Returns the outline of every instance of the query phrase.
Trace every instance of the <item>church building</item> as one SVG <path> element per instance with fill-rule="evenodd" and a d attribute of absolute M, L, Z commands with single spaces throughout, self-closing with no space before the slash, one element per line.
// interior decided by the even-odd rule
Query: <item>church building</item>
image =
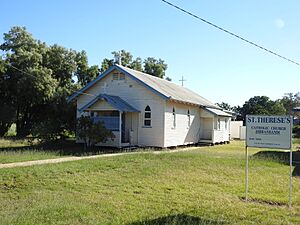
<path fill-rule="evenodd" d="M 202 142 L 215 144 L 229 142 L 230 138 L 230 125 L 231 115 L 224 111 L 213 103 L 190 90 L 166 80 L 119 65 L 114 65 L 93 80 L 80 90 L 69 97 L 69 101 L 77 100 L 77 117 L 84 115 L 88 115 L 92 117 L 94 121 L 102 121 L 107 129 L 111 129 L 115 136 L 115 138 L 104 143 L 99 143 L 96 145 L 117 147 L 140 146 L 167 147 L 193 144 Z"/>

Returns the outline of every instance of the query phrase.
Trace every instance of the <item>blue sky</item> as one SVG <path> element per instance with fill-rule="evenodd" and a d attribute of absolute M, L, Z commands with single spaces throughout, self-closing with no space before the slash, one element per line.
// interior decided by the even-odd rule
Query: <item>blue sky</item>
<path fill-rule="evenodd" d="M 6 32 L 13 26 L 25 26 L 30 33 L 36 38 L 44 41 L 48 44 L 57 44 L 80 51 L 85 50 L 89 58 L 90 65 L 100 64 L 103 58 L 112 58 L 111 51 L 124 49 L 132 53 L 134 57 L 140 57 L 145 58 L 149 56 L 163 59 L 168 65 L 167 74 L 177 85 L 182 75 L 187 80 L 183 85 L 214 102 L 226 102 L 233 106 L 242 104 L 251 97 L 258 95 L 265 95 L 274 100 L 281 97 L 286 92 L 300 92 L 300 67 L 287 62 L 230 36 L 167 5 L 160 0 L 117 0 L 113 1 L 95 0 L 60 0 L 44 1 L 32 0 L 20 1 L 1 1 L 0 30 L 1 35 Z M 296 0 L 246 0 L 242 1 L 232 0 L 222 1 L 212 0 L 185 1 L 181 0 L 169 0 L 201 17 L 296 61 L 300 63 L 300 1 Z"/>

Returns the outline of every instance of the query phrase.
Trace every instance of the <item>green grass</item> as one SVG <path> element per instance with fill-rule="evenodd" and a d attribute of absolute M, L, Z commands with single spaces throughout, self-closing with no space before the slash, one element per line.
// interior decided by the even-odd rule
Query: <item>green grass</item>
<path fill-rule="evenodd" d="M 24 140 L 12 139 L 11 137 L 10 139 L 6 138 L 7 139 L 0 139 L 0 163 L 4 163 L 19 162 L 35 160 L 46 159 L 61 157 L 61 156 L 60 152 L 56 150 L 50 151 L 48 150 L 50 149 L 44 150 L 40 145 L 39 147 L 37 143 L 33 143 L 26 139 Z"/>
<path fill-rule="evenodd" d="M 75 140 L 67 140 L 63 141 L 61 140 L 45 142 L 40 142 L 33 138 L 29 139 L 18 139 L 10 137 L 0 139 L 0 163 L 5 163 L 20 162 L 34 160 L 48 159 L 61 157 L 72 156 L 84 156 L 116 152 L 120 152 L 120 150 L 118 149 L 104 148 L 96 147 L 85 150 L 83 146 L 75 143 Z"/>
<path fill-rule="evenodd" d="M 222 145 L 211 147 L 203 147 L 192 151 L 160 154 L 144 153 L 107 158 L 102 158 L 47 165 L 43 165 L 20 168 L 0 169 L 0 224 L 136 224 L 300 224 L 300 186 L 299 177 L 293 177 L 294 192 L 293 197 L 293 207 L 290 211 L 287 206 L 288 200 L 288 183 L 289 167 L 284 163 L 275 160 L 253 157 L 260 149 L 250 148 L 249 177 L 249 195 L 252 201 L 247 203 L 242 200 L 244 196 L 244 144 L 240 142 L 233 142 L 229 145 Z"/>

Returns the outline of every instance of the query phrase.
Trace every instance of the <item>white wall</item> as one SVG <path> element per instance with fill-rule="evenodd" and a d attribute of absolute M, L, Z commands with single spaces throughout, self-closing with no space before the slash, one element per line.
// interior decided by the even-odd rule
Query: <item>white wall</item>
<path fill-rule="evenodd" d="M 129 77 L 125 76 L 125 80 L 113 80 L 111 75 L 117 71 L 113 71 L 86 91 L 85 92 L 91 95 L 82 95 L 78 98 L 77 103 L 77 109 L 79 109 L 83 106 L 89 102 L 97 95 L 101 93 L 120 97 L 132 106 L 141 111 L 138 115 L 138 123 L 134 128 L 135 137 L 137 140 L 137 145 L 144 146 L 153 146 L 164 147 L 164 130 L 162 124 L 164 124 L 164 109 L 165 101 L 160 97 L 149 90 L 144 86 Z M 151 128 L 147 128 L 143 126 L 144 122 L 144 110 L 147 105 L 149 105 L 151 109 L 151 113 L 152 119 L 151 124 L 152 124 Z M 77 116 L 81 116 L 77 112 Z"/>
<path fill-rule="evenodd" d="M 246 126 L 241 126 L 240 129 L 240 138 L 241 140 L 245 140 L 246 138 Z"/>
<path fill-rule="evenodd" d="M 230 136 L 231 118 L 229 117 L 215 116 L 215 125 L 214 134 L 213 143 L 217 143 L 230 141 Z M 218 119 L 220 122 L 220 127 L 218 127 Z M 227 122 L 227 126 L 226 124 Z"/>
<path fill-rule="evenodd" d="M 167 101 L 165 107 L 166 107 L 165 114 L 165 126 L 164 136 L 165 138 L 164 147 L 182 145 L 194 143 L 198 143 L 199 139 L 200 131 L 200 111 L 199 107 L 195 106 L 191 106 L 174 102 L 172 101 Z M 175 108 L 176 116 L 176 127 L 173 126 L 173 107 Z M 189 109 L 190 113 L 190 126 L 188 126 L 188 113 L 187 115 Z"/>
<path fill-rule="evenodd" d="M 236 139 L 240 139 L 240 127 L 243 126 L 243 121 L 231 121 L 231 129 L 230 127 L 231 138 Z"/>
<path fill-rule="evenodd" d="M 116 109 L 104 100 L 102 100 L 97 102 L 89 109 L 94 110 L 116 110 Z"/>

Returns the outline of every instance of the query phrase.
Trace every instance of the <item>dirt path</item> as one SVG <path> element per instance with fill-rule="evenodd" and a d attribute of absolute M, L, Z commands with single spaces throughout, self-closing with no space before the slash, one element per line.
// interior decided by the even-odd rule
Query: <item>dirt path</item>
<path fill-rule="evenodd" d="M 52 159 L 38 160 L 21 162 L 9 163 L 1 164 L 0 162 L 0 169 L 5 168 L 23 167 L 35 165 L 49 164 L 62 163 L 62 162 L 75 161 L 87 159 L 101 158 L 117 156 L 133 154 L 150 153 L 155 154 L 174 153 L 178 152 L 189 151 L 200 147 L 188 147 L 190 148 L 185 148 L 174 150 L 157 151 L 153 151 L 149 152 L 150 151 L 140 152 L 131 152 L 117 153 L 105 154 L 89 156 L 74 157 L 76 156 L 69 157 L 65 157 Z"/>

